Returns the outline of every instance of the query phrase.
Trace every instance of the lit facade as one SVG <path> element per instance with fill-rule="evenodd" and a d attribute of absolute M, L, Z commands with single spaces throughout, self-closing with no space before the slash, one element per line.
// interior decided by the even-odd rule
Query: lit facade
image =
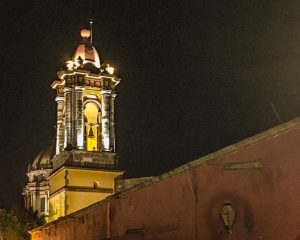
<path fill-rule="evenodd" d="M 51 86 L 58 91 L 56 99 L 57 105 L 57 124 L 56 147 L 56 154 L 60 154 L 65 149 L 74 149 L 85 150 L 95 152 L 108 152 L 113 153 L 115 149 L 114 104 L 116 95 L 115 90 L 116 85 L 121 81 L 114 73 L 114 68 L 107 64 L 100 65 L 100 60 L 98 52 L 90 42 L 88 30 L 82 30 L 81 35 L 83 39 L 81 43 L 77 48 L 71 60 L 67 62 L 67 70 L 58 71 L 59 80 L 54 81 Z"/>
<path fill-rule="evenodd" d="M 71 60 L 67 62 L 67 69 L 58 72 L 59 79 L 52 83 L 52 88 L 56 90 L 57 114 L 56 155 L 52 160 L 53 164 L 53 173 L 49 176 L 50 193 L 49 202 L 50 216 L 50 220 L 54 220 L 62 216 L 69 214 L 96 202 L 101 200 L 114 193 L 114 179 L 123 173 L 120 171 L 116 170 L 117 159 L 115 151 L 115 133 L 114 110 L 114 101 L 116 96 L 115 89 L 120 80 L 114 73 L 113 69 L 110 65 L 101 63 L 99 55 L 97 51 L 90 41 L 90 30 L 81 30 L 82 41 L 75 51 Z"/>
<path fill-rule="evenodd" d="M 47 219 L 51 221 L 58 218 L 79 210 L 103 199 L 115 192 L 115 178 L 120 177 L 124 172 L 117 170 L 117 157 L 115 151 L 115 138 L 114 103 L 116 95 L 115 88 L 120 83 L 120 78 L 114 74 L 114 68 L 108 64 L 103 64 L 100 60 L 99 54 L 91 42 L 90 31 L 83 29 L 81 32 L 82 40 L 76 49 L 71 60 L 66 63 L 66 68 L 58 72 L 58 79 L 53 82 L 51 86 L 56 92 L 57 113 L 55 154 L 51 161 L 51 168 L 44 177 L 45 192 L 47 192 L 46 215 L 50 217 Z M 25 193 L 26 208 L 33 207 L 32 201 L 28 201 Z M 40 188 L 39 195 L 43 189 Z"/>

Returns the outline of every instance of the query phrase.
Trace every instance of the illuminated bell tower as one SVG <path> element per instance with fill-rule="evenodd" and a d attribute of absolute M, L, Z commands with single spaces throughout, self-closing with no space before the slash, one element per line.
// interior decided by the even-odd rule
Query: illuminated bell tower
<path fill-rule="evenodd" d="M 117 160 L 115 150 L 115 136 L 114 103 L 116 95 L 115 88 L 120 83 L 120 78 L 114 74 L 114 68 L 108 64 L 101 63 L 99 55 L 92 43 L 90 30 L 82 29 L 81 34 L 82 40 L 73 55 L 71 60 L 67 62 L 66 69 L 58 72 L 59 79 L 53 82 L 51 86 L 57 91 L 56 101 L 57 103 L 56 154 L 52 160 L 53 164 L 53 173 L 49 176 L 50 194 L 50 216 L 52 210 L 52 220 L 78 210 L 100 200 L 114 193 L 114 179 L 123 172 L 116 170 Z"/>
<path fill-rule="evenodd" d="M 98 53 L 88 38 L 90 37 L 90 30 L 81 29 L 82 42 L 77 48 L 71 60 L 67 62 L 67 71 L 62 70 L 58 72 L 59 80 L 53 82 L 52 87 L 57 90 L 57 126 L 56 149 L 56 154 L 60 153 L 65 149 L 84 149 L 88 151 L 115 152 L 115 146 L 114 110 L 115 86 L 121 81 L 114 73 L 114 68 L 106 63 L 101 65 Z"/>

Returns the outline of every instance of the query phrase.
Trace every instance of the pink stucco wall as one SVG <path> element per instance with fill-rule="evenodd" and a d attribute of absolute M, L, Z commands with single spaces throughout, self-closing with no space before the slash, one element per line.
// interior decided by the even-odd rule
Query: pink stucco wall
<path fill-rule="evenodd" d="M 70 240 L 130 239 L 181 240 L 188 239 L 211 240 L 252 240 L 257 239 L 280 240 L 300 240 L 300 123 L 287 131 L 281 131 L 278 135 L 273 133 L 271 137 L 258 140 L 248 145 L 244 144 L 236 149 L 226 151 L 222 154 L 217 154 L 204 164 L 192 164 L 193 166 L 184 166 L 185 170 L 163 175 L 161 180 L 154 182 L 143 187 L 114 196 L 79 212 L 41 228 L 37 229 L 32 232 L 33 239 Z M 225 199 L 230 199 L 233 207 L 237 213 L 232 235 L 226 234 L 219 215 Z M 257 169 L 224 170 L 224 164 L 242 162 L 256 162 L 262 163 L 262 167 Z"/>

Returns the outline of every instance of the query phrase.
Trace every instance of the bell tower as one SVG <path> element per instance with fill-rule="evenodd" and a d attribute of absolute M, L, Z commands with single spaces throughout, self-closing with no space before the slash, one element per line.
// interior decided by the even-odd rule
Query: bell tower
<path fill-rule="evenodd" d="M 114 179 L 123 173 L 117 169 L 117 157 L 115 151 L 115 128 L 114 113 L 115 109 L 114 104 L 116 95 L 115 88 L 119 84 L 121 79 L 114 73 L 114 69 L 111 65 L 102 63 L 98 53 L 91 41 L 91 30 L 83 29 L 80 33 L 82 38 L 81 42 L 76 49 L 70 61 L 66 62 L 66 68 L 58 72 L 58 79 L 53 82 L 51 87 L 57 91 L 56 101 L 57 105 L 56 154 L 52 160 L 53 166 L 53 171 L 49 178 L 50 194 L 49 219 L 52 220 L 78 210 L 102 199 L 114 193 Z"/>
<path fill-rule="evenodd" d="M 90 34 L 89 30 L 81 29 L 82 42 L 77 48 L 71 60 L 67 62 L 67 70 L 58 71 L 59 80 L 53 81 L 52 88 L 57 90 L 57 95 L 56 99 L 57 105 L 57 124 L 56 147 L 56 154 L 60 153 L 65 149 L 83 149 L 87 151 L 104 152 L 115 152 L 114 104 L 114 100 L 116 96 L 115 89 L 116 85 L 121 81 L 114 73 L 114 68 L 108 64 L 101 64 L 98 52 L 92 45 L 89 40 Z"/>

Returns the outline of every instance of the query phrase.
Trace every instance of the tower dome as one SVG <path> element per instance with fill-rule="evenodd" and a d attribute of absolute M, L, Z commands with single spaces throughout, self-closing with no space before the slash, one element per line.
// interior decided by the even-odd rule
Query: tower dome
<path fill-rule="evenodd" d="M 29 166 L 28 171 L 40 170 L 45 169 L 52 169 L 52 165 L 51 160 L 55 153 L 55 150 L 53 145 L 50 145 L 42 150 L 35 158 L 33 162 Z"/>
<path fill-rule="evenodd" d="M 54 155 L 54 145 L 52 144 L 41 151 L 35 158 L 31 164 L 29 164 L 27 173 L 28 179 L 27 185 L 23 188 L 23 192 L 25 207 L 27 209 L 31 209 L 34 211 L 38 211 L 39 215 L 43 215 L 48 216 L 49 214 L 49 206 L 48 202 L 49 194 L 49 187 L 48 178 L 52 170 L 52 162 L 51 160 Z"/>
<path fill-rule="evenodd" d="M 98 53 L 94 46 L 91 43 L 89 39 L 89 38 L 91 34 L 90 30 L 86 29 L 82 29 L 80 33 L 82 38 L 82 41 L 79 45 L 75 51 L 72 57 L 72 60 L 74 63 L 79 62 L 79 65 L 89 63 L 93 65 L 97 68 L 100 68 L 100 58 Z M 81 60 L 82 62 L 81 64 L 80 62 Z"/>

